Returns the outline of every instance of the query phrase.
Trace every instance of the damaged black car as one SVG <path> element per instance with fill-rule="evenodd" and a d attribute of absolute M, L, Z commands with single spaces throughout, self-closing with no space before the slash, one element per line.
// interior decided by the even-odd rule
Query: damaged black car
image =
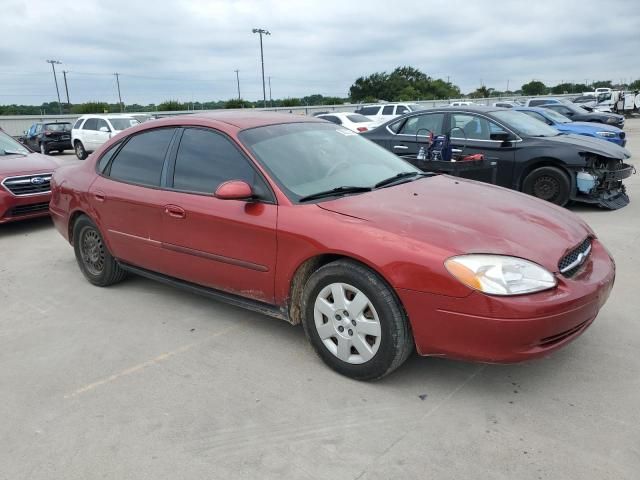
<path fill-rule="evenodd" d="M 424 170 L 432 170 L 428 157 L 421 166 L 423 150 L 434 137 L 445 136 L 455 159 L 473 158 L 477 153 L 482 155 L 486 164 L 493 164 L 495 168 L 460 169 L 460 176 L 481 181 L 489 182 L 526 193 L 562 206 L 571 201 L 586 202 L 610 209 L 622 208 L 630 202 L 622 181 L 636 171 L 627 162 L 631 152 L 608 141 L 572 134 L 565 134 L 521 112 L 500 108 L 467 106 L 461 107 L 425 110 L 408 114 L 390 121 L 361 135 L 407 159 Z"/>

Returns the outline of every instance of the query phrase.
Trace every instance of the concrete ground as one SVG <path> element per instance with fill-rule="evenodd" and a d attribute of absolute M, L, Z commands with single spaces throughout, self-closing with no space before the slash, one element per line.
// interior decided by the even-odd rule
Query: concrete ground
<path fill-rule="evenodd" d="M 47 220 L 0 226 L 0 479 L 285 479 L 584 479 L 640 479 L 640 297 L 636 297 L 640 271 L 640 175 L 627 180 L 633 203 L 620 211 L 604 211 L 588 207 L 571 207 L 589 222 L 617 259 L 618 277 L 611 298 L 590 330 L 568 347 L 543 360 L 512 366 L 485 365 L 414 356 L 396 373 L 377 383 L 358 383 L 335 374 L 321 363 L 307 343 L 301 328 L 136 277 L 105 290 L 89 285 L 79 272 L 72 251 Z M 637 163 L 640 158 L 640 120 L 630 120 L 626 127 Z"/>

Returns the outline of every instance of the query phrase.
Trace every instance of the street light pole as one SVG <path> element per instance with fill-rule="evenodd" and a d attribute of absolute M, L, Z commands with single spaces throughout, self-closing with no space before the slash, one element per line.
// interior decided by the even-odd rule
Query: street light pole
<path fill-rule="evenodd" d="M 69 72 L 63 70 L 62 73 L 63 73 L 65 89 L 67 102 L 67 106 L 69 110 L 68 114 L 69 113 L 71 113 L 70 108 L 70 102 L 68 88 L 66 74 Z"/>
<path fill-rule="evenodd" d="M 121 94 L 119 80 L 119 76 L 120 74 L 116 72 L 114 75 L 116 78 L 117 83 L 117 87 L 121 112 L 124 112 L 124 107 L 121 98 Z"/>
<path fill-rule="evenodd" d="M 61 116 L 62 114 L 62 108 L 61 104 L 59 91 L 56 74 L 55 68 L 55 64 L 61 64 L 61 62 L 56 60 L 46 60 L 46 62 L 51 64 L 53 72 L 57 95 L 58 100 L 59 112 Z"/>
<path fill-rule="evenodd" d="M 237 81 L 238 99 L 239 100 L 241 100 L 240 86 L 239 79 L 239 70 L 237 69 L 233 71 L 236 73 Z"/>
<path fill-rule="evenodd" d="M 264 35 L 272 35 L 268 30 L 255 28 L 251 30 L 254 33 L 258 33 L 260 37 L 260 52 L 261 56 L 262 74 L 263 96 L 263 105 L 266 109 L 266 90 L 264 70 L 263 42 L 262 37 Z"/>

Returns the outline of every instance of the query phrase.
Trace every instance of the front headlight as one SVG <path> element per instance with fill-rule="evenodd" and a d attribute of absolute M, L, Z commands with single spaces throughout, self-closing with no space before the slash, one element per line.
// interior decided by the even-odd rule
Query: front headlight
<path fill-rule="evenodd" d="M 606 123 L 612 124 L 616 124 L 618 123 L 618 119 L 615 117 L 608 117 L 606 121 Z"/>
<path fill-rule="evenodd" d="M 445 261 L 445 266 L 449 273 L 461 282 L 469 287 L 490 295 L 515 295 L 526 294 L 554 288 L 557 284 L 555 276 L 544 268 L 530 261 L 515 257 L 485 254 L 470 254 L 451 257 Z"/>
<path fill-rule="evenodd" d="M 605 131 L 598 131 L 600 132 L 596 132 L 596 135 L 603 137 L 610 138 L 616 137 L 617 136 L 616 133 Z"/>

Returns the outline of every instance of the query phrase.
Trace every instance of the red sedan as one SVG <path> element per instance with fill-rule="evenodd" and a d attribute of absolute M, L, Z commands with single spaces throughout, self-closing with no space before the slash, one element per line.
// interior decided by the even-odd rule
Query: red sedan
<path fill-rule="evenodd" d="M 609 295 L 615 277 L 614 261 L 589 227 L 570 212 L 534 198 L 501 188 L 446 176 L 425 174 L 386 150 L 344 128 L 312 118 L 259 112 L 225 113 L 173 117 L 143 124 L 116 136 L 82 164 L 61 167 L 53 175 L 51 213 L 58 231 L 72 243 L 80 269 L 92 284 L 106 286 L 122 280 L 129 271 L 302 325 L 309 340 L 322 359 L 338 372 L 359 379 L 378 379 L 400 366 L 416 346 L 420 355 L 437 355 L 491 362 L 514 362 L 542 356 L 572 341 L 590 325 Z"/>
<path fill-rule="evenodd" d="M 0 131 L 0 224 L 25 219 L 49 215 L 50 187 L 50 180 L 53 172 L 59 163 L 51 158 L 37 153 L 33 153 L 4 132 Z"/>

